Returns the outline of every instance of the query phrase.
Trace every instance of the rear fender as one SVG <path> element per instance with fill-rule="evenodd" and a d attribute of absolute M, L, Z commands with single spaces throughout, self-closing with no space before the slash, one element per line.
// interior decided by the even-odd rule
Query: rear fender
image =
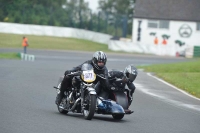
<path fill-rule="evenodd" d="M 116 101 L 116 103 L 120 104 L 124 109 L 128 109 L 128 102 L 127 95 L 123 92 L 113 92 L 111 96 L 111 99 L 115 101 Z"/>

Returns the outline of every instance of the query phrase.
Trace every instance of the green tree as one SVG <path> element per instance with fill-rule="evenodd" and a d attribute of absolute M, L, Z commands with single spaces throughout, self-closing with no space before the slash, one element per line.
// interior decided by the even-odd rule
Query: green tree
<path fill-rule="evenodd" d="M 80 28 L 88 29 L 88 27 L 87 23 L 89 22 L 90 18 L 90 10 L 88 6 L 88 3 L 83 0 L 69 0 L 67 1 L 66 1 L 65 5 L 63 5 L 64 8 L 69 16 L 70 16 L 69 19 L 70 20 L 69 23 L 71 26 L 71 27 L 75 27 Z"/>
<path fill-rule="evenodd" d="M 30 0 L 32 1 L 26 0 L 0 0 L 0 21 L 4 21 L 20 23 L 31 24 L 53 25 L 55 23 L 53 23 L 54 21 L 57 25 L 62 26 L 62 24 L 58 22 L 61 17 L 60 18 L 56 18 L 56 15 L 59 13 L 54 13 L 58 10 L 61 12 L 58 14 L 64 14 L 64 10 L 62 10 L 62 6 L 64 2 L 65 4 L 65 0 L 42 0 Z"/>
<path fill-rule="evenodd" d="M 114 35 L 123 33 L 120 31 L 121 27 L 122 16 L 124 15 L 131 16 L 129 12 L 129 8 L 125 8 L 127 4 L 131 5 L 131 0 L 105 0 L 100 7 L 102 11 L 99 13 L 92 13 L 91 9 L 89 9 L 88 3 L 83 0 L 0 0 L 0 22 L 8 22 L 28 24 L 46 25 L 71 27 L 85 29 L 100 32 L 106 33 Z M 116 5 L 121 5 L 121 7 Z M 132 28 L 127 28 L 130 29 Z"/>
<path fill-rule="evenodd" d="M 116 28 L 122 25 L 122 23 L 123 19 L 127 18 L 128 26 L 128 33 L 131 34 L 132 30 L 132 25 L 134 6 L 135 0 L 99 0 L 99 9 L 107 14 L 108 14 L 108 23 Z"/>

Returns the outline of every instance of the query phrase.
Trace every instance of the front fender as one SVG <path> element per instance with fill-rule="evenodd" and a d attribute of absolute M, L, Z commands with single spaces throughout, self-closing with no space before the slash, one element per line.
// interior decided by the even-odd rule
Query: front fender
<path fill-rule="evenodd" d="M 89 87 L 88 89 L 87 87 L 87 89 L 89 93 L 89 94 L 94 95 L 96 95 L 97 94 L 94 88 Z"/>

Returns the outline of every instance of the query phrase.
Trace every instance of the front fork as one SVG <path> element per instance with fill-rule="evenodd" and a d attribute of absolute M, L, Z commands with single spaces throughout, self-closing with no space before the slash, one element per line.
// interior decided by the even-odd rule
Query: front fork
<path fill-rule="evenodd" d="M 84 103 L 85 99 L 85 95 L 87 94 L 88 95 L 97 95 L 95 89 L 91 87 L 83 86 L 82 85 L 80 91 L 81 89 L 81 101 L 82 113 L 83 111 L 87 105 Z"/>

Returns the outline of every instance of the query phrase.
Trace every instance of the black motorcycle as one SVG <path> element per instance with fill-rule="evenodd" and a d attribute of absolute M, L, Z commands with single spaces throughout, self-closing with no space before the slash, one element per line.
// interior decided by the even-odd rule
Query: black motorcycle
<path fill-rule="evenodd" d="M 72 76 L 72 87 L 67 90 L 69 91 L 64 92 L 64 96 L 60 104 L 61 105 L 57 105 L 58 111 L 61 113 L 65 113 L 65 114 L 69 112 L 79 113 L 83 113 L 84 118 L 88 120 L 90 120 L 93 118 L 96 108 L 96 98 L 97 98 L 95 89 L 94 88 L 94 82 L 96 79 L 96 75 L 94 72 L 92 65 L 88 64 L 83 64 L 81 70 L 81 71 L 68 74 L 68 76 Z M 59 80 L 57 87 L 53 87 L 56 89 L 58 94 L 60 93 L 60 88 L 63 78 L 62 76 Z"/>
<path fill-rule="evenodd" d="M 100 114 L 107 114 L 112 115 L 114 119 L 121 120 L 124 116 L 126 114 L 130 114 L 134 112 L 129 110 L 128 109 L 128 105 L 127 94 L 126 94 L 122 84 L 123 84 L 123 80 L 114 78 L 115 79 L 109 79 L 110 84 L 114 85 L 113 86 L 110 91 L 105 91 L 101 87 L 101 93 L 97 96 L 96 90 L 94 89 L 95 85 L 100 84 L 100 82 L 96 83 L 95 81 L 97 77 L 101 79 L 101 80 L 105 80 L 105 78 L 101 75 L 95 74 L 93 68 L 90 64 L 83 64 L 80 72 L 74 72 L 70 74 L 68 74 L 68 76 L 72 76 L 72 87 L 67 90 L 69 91 L 64 92 L 64 96 L 60 105 L 57 105 L 58 111 L 65 114 L 69 112 L 78 113 L 83 113 L 85 119 L 90 120 L 92 119 L 95 113 Z M 59 80 L 58 84 L 56 88 L 58 95 L 60 92 L 60 88 L 63 78 L 62 76 Z"/>

